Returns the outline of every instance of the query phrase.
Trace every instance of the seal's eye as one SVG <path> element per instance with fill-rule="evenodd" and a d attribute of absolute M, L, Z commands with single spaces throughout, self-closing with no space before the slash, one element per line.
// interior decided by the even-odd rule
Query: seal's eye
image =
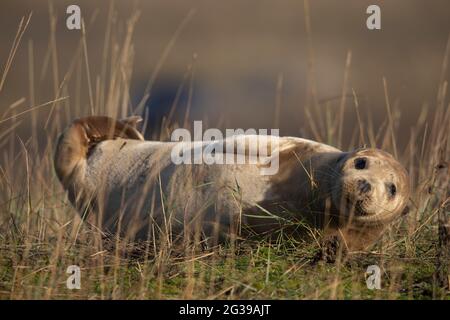
<path fill-rule="evenodd" d="M 388 185 L 388 190 L 390 197 L 394 197 L 396 194 L 397 190 L 395 184 L 392 184 L 392 183 Z"/>
<path fill-rule="evenodd" d="M 367 159 L 365 158 L 356 158 L 354 162 L 355 168 L 359 170 L 365 169 L 367 164 Z"/>

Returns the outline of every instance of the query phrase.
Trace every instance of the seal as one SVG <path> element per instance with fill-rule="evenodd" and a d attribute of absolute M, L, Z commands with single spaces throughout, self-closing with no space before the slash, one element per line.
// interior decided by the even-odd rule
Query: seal
<path fill-rule="evenodd" d="M 85 175 L 88 170 L 87 161 L 91 152 L 98 143 L 102 141 L 115 139 L 119 137 L 128 139 L 145 140 L 136 128 L 136 124 L 141 120 L 140 117 L 130 117 L 117 122 L 111 118 L 103 116 L 92 116 L 74 120 L 72 124 L 59 136 L 54 157 L 54 163 L 55 171 L 64 188 L 68 191 L 69 197 L 72 203 L 81 203 L 78 198 L 86 194 L 85 185 Z"/>
<path fill-rule="evenodd" d="M 145 141 L 135 126 L 139 119 L 135 117 L 117 121 L 107 117 L 89 117 L 75 120 L 59 138 L 54 158 L 55 170 L 73 205 L 83 216 L 88 214 L 99 228 L 108 234 L 118 234 L 133 241 L 165 236 L 170 242 L 182 239 L 203 239 L 212 244 L 231 238 L 259 235 L 272 236 L 283 231 L 306 238 L 314 228 L 322 231 L 329 237 L 338 236 L 348 250 L 364 250 L 378 239 L 389 224 L 406 211 L 409 195 L 409 179 L 405 168 L 389 154 L 379 149 L 365 148 L 344 152 L 331 146 L 302 138 L 270 136 L 269 157 L 278 157 L 279 169 L 274 175 L 260 175 L 260 169 L 268 164 L 264 161 L 227 164 L 175 164 L 171 158 L 172 148 L 182 145 L 188 150 L 196 148 L 185 142 Z M 234 150 L 248 152 L 250 144 L 260 142 L 261 136 L 244 135 L 225 138 L 225 142 L 243 146 Z M 202 142 L 201 148 L 209 147 L 213 142 Z"/>

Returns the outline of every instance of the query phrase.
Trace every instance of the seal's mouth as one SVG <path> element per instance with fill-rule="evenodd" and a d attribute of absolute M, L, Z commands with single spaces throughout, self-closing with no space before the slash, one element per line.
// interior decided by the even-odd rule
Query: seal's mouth
<path fill-rule="evenodd" d="M 375 213 L 368 212 L 364 207 L 364 200 L 360 199 L 351 199 L 351 197 L 347 196 L 345 198 L 346 204 L 346 208 L 350 215 L 354 215 L 356 217 L 367 217 L 375 215 Z"/>
<path fill-rule="evenodd" d="M 355 211 L 356 215 L 361 216 L 365 216 L 372 215 L 371 213 L 367 213 L 363 208 L 363 201 L 361 200 L 356 201 L 356 202 L 354 206 L 355 207 Z"/>
<path fill-rule="evenodd" d="M 348 216 L 353 217 L 354 221 L 359 223 L 370 224 L 381 224 L 386 222 L 391 221 L 394 215 L 393 213 L 387 210 L 380 212 L 372 212 L 366 209 L 364 204 L 364 200 L 358 199 L 355 200 L 348 196 L 345 199 L 345 204 Z"/>

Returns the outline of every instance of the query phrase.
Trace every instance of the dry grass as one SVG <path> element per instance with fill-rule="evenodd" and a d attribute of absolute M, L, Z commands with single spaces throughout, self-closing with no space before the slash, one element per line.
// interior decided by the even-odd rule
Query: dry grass
<path fill-rule="evenodd" d="M 71 207 L 53 171 L 52 157 L 57 134 L 76 116 L 99 114 L 121 117 L 133 113 L 129 92 L 133 61 L 133 31 L 140 12 L 133 14 L 126 23 L 125 32 L 119 33 L 111 6 L 103 48 L 87 48 L 86 36 L 96 17 L 83 24 L 79 45 L 66 69 L 59 70 L 55 33 L 55 17 L 50 5 L 51 28 L 47 61 L 43 61 L 43 74 L 52 78 L 54 97 L 51 101 L 36 102 L 35 68 L 32 42 L 28 44 L 29 88 L 23 91 L 25 97 L 4 108 L 0 117 L 0 191 L 0 297 L 4 299 L 103 299 L 216 298 L 335 299 L 448 299 L 448 239 L 443 231 L 448 224 L 449 206 L 450 112 L 445 75 L 448 67 L 449 46 L 444 55 L 441 81 L 437 85 L 437 96 L 433 107 L 425 108 L 411 129 L 409 144 L 397 146 L 396 135 L 402 115 L 400 106 L 391 104 L 388 79 L 383 79 L 386 108 L 385 122 L 376 129 L 370 115 L 360 110 L 355 91 L 351 103 L 346 101 L 352 54 L 348 53 L 343 80 L 342 97 L 336 106 L 332 101 L 323 106 L 317 102 L 314 77 L 314 55 L 311 49 L 311 78 L 308 102 L 305 113 L 310 125 L 310 134 L 317 140 L 346 148 L 364 145 L 379 147 L 396 155 L 409 171 L 413 188 L 409 215 L 397 221 L 370 252 L 356 253 L 333 264 L 315 263 L 313 258 L 320 249 L 318 244 L 287 238 L 274 243 L 263 240 L 226 245 L 206 250 L 193 246 L 181 251 L 168 245 L 156 247 L 150 242 L 138 246 L 116 239 L 113 244 L 102 241 L 100 233 L 81 221 L 77 212 Z M 366 289 L 364 276 L 367 265 L 376 264 L 382 268 L 382 289 L 373 291 Z M 23 17 L 0 81 L 1 92 L 29 18 Z M 81 266 L 82 286 L 80 290 L 67 290 L 66 285 L 66 268 L 73 264 Z M 104 63 L 97 68 L 90 69 L 88 50 L 102 50 Z M 162 55 L 161 64 L 181 30 L 191 17 L 191 12 L 182 22 Z M 348 106 L 353 104 L 359 124 L 350 123 L 343 117 Z M 150 78 L 143 100 L 151 94 L 151 88 L 161 68 L 159 64 Z M 162 140 L 177 123 L 172 122 L 163 118 Z M 341 138 L 345 126 L 354 128 L 352 138 L 345 144 Z M 194 68 L 190 65 L 182 85 L 189 85 L 191 91 Z M 29 127 L 29 135 L 22 139 L 16 134 L 19 127 Z M 278 122 L 281 102 L 277 97 L 276 113 Z M 283 79 L 280 74 L 277 90 L 281 91 Z"/>

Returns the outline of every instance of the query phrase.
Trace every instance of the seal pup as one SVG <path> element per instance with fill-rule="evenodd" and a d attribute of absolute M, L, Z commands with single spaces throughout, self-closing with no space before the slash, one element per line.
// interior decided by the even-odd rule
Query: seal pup
<path fill-rule="evenodd" d="M 216 243 L 231 236 L 247 237 L 252 234 L 272 234 L 284 229 L 304 237 L 310 227 L 322 230 L 329 236 L 338 236 L 348 250 L 361 250 L 370 246 L 380 237 L 387 226 L 405 211 L 409 195 L 409 182 L 407 173 L 403 166 L 389 154 L 381 150 L 368 148 L 345 152 L 331 146 L 302 138 L 270 136 L 271 148 L 269 156 L 279 157 L 279 171 L 272 175 L 260 175 L 260 169 L 268 163 L 216 164 L 174 164 L 171 158 L 172 149 L 188 142 L 171 142 L 145 141 L 136 128 L 137 117 L 117 121 L 111 118 L 94 116 L 75 120 L 59 138 L 54 159 L 56 172 L 72 203 L 83 216 L 90 215 L 97 226 L 106 233 L 119 234 L 132 240 L 154 239 L 156 233 L 166 235 L 169 241 L 197 237 Z M 248 151 L 247 145 L 262 140 L 261 136 L 236 136 L 227 138 L 225 142 L 244 146 L 244 152 Z M 204 142 L 201 147 L 207 147 L 216 142 Z M 186 148 L 193 148 L 190 143 Z"/>

